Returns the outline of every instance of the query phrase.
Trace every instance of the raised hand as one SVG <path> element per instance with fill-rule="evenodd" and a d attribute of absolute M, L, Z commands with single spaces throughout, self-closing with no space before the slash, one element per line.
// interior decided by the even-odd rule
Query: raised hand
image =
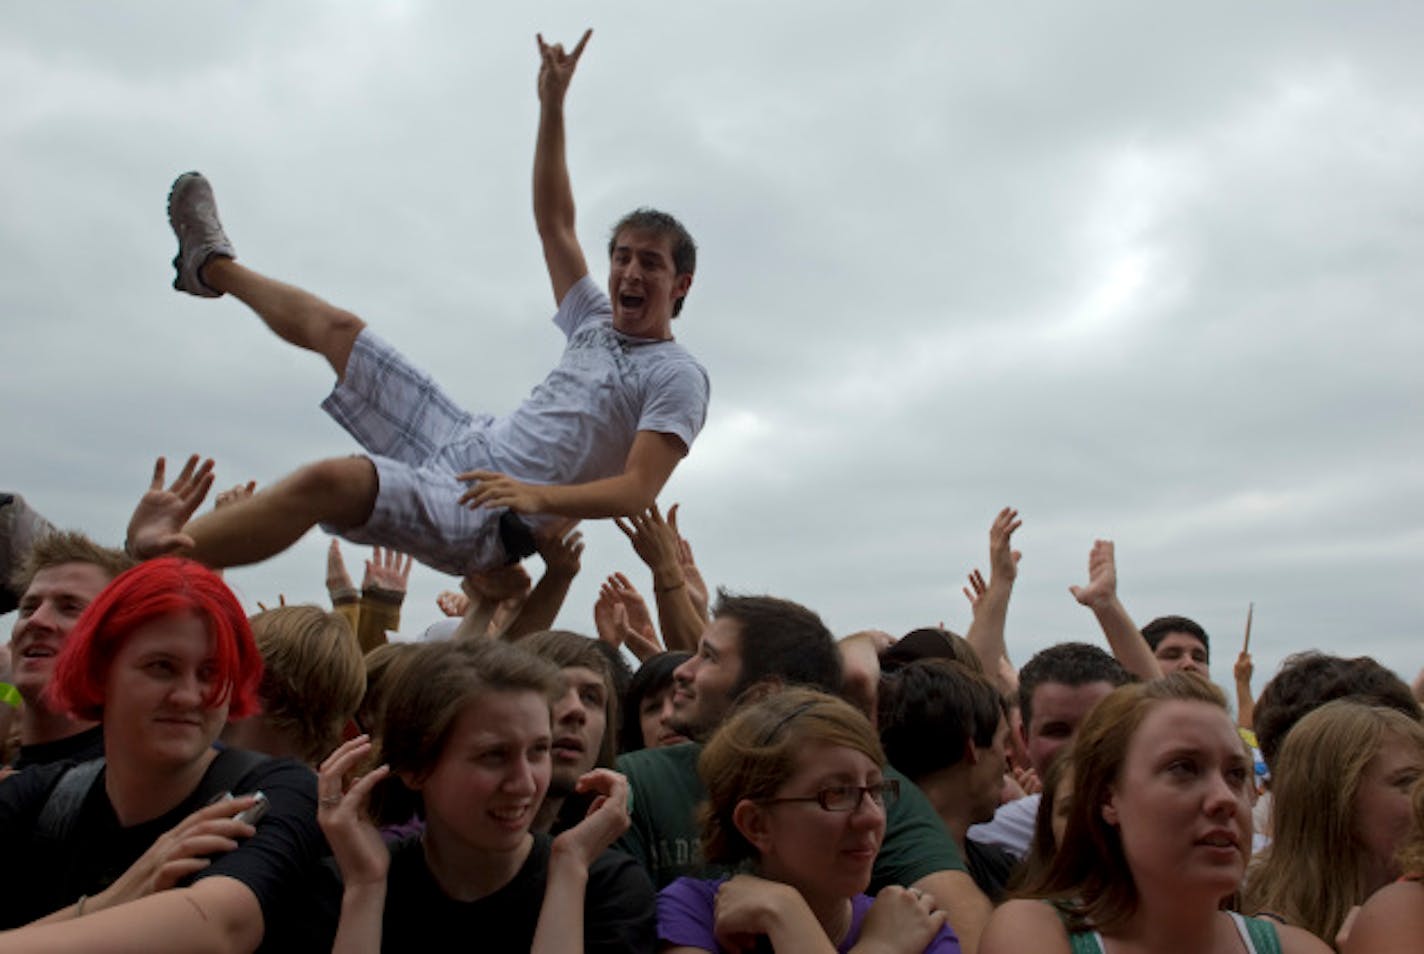
<path fill-rule="evenodd" d="M 1011 540 L 1013 533 L 1023 525 L 1018 511 L 1008 506 L 1000 511 L 990 529 L 990 550 L 991 580 L 1011 583 L 1016 579 L 1017 566 L 1021 558 L 1021 552 L 1011 549 Z"/>
<path fill-rule="evenodd" d="M 656 585 L 672 586 L 684 583 L 686 578 L 682 575 L 677 533 L 664 519 L 656 503 L 647 510 L 626 518 L 621 517 L 615 518 L 615 524 L 629 539 L 636 553 L 653 572 Z"/>
<path fill-rule="evenodd" d="M 326 585 L 328 592 L 333 598 L 339 593 L 354 593 L 354 585 L 347 570 L 337 539 L 333 538 L 329 545 L 327 558 Z"/>
<path fill-rule="evenodd" d="M 689 594 L 696 608 L 703 618 L 707 618 L 709 603 L 709 588 L 696 564 L 690 544 L 681 533 L 677 521 L 680 504 L 676 503 L 668 510 L 667 521 L 677 539 L 678 549 L 678 559 Z"/>
<path fill-rule="evenodd" d="M 214 501 L 214 510 L 220 509 L 251 497 L 255 492 L 257 481 L 253 480 L 243 484 L 239 484 L 218 493 Z"/>
<path fill-rule="evenodd" d="M 532 585 L 531 577 L 521 564 L 516 563 L 488 570 L 468 573 L 464 578 L 462 586 L 471 599 L 480 598 L 496 603 L 514 597 L 527 595 Z"/>
<path fill-rule="evenodd" d="M 971 615 L 978 615 L 980 603 L 989 589 L 980 569 L 976 568 L 969 573 L 968 578 L 969 585 L 961 589 L 971 606 Z"/>
<path fill-rule="evenodd" d="M 548 45 L 540 34 L 535 34 L 541 59 L 541 64 L 538 79 L 538 91 L 541 102 L 561 104 L 580 58 L 592 34 L 592 29 L 588 29 L 571 52 L 566 52 L 561 44 Z"/>
<path fill-rule="evenodd" d="M 1113 541 L 1097 539 L 1090 552 L 1088 564 L 1089 577 L 1087 586 L 1070 585 L 1070 592 L 1079 603 L 1090 608 L 1100 608 L 1114 601 L 1117 595 L 1117 580 Z"/>
<path fill-rule="evenodd" d="M 474 470 L 458 474 L 456 479 L 475 483 L 459 497 L 459 503 L 472 510 L 482 507 L 497 508 L 507 508 L 518 513 L 529 514 L 541 512 L 545 506 L 539 485 L 528 484 L 497 472 L 485 470 Z"/>
<path fill-rule="evenodd" d="M 414 558 L 389 548 L 375 546 L 371 560 L 366 560 L 363 588 L 374 587 L 401 594 L 407 592 L 408 580 Z"/>
<path fill-rule="evenodd" d="M 470 596 L 452 591 L 442 591 L 436 598 L 437 607 L 448 617 L 455 618 L 463 617 L 470 607 L 471 603 Z"/>
<path fill-rule="evenodd" d="M 384 882 L 389 865 L 389 852 L 368 813 L 369 797 L 374 786 L 389 773 L 389 765 L 382 765 L 361 776 L 348 780 L 362 760 L 369 756 L 372 747 L 369 735 L 360 735 L 346 742 L 323 761 L 319 769 L 318 792 L 319 796 L 317 820 L 332 850 L 344 884 L 348 886 Z"/>
<path fill-rule="evenodd" d="M 1233 671 L 1236 683 L 1241 686 L 1249 687 L 1254 673 L 1253 661 L 1249 652 L 1243 651 L 1234 664 Z"/>
<path fill-rule="evenodd" d="M 89 901 L 85 909 L 89 913 L 135 900 L 175 886 L 178 882 L 208 866 L 212 862 L 208 856 L 233 850 L 238 846 L 238 839 L 251 837 L 257 831 L 253 826 L 236 820 L 235 815 L 255 804 L 256 799 L 248 794 L 238 798 L 212 804 L 197 810 L 161 836 L 111 885 Z"/>
<path fill-rule="evenodd" d="M 650 618 L 646 618 L 637 626 L 631 621 L 628 608 L 609 584 L 605 583 L 600 589 L 600 594 L 594 605 L 595 627 L 600 640 L 615 648 L 626 645 L 641 662 L 664 651 Z"/>
<path fill-rule="evenodd" d="M 193 539 L 181 530 L 206 497 L 213 483 L 213 461 L 207 458 L 200 463 L 199 455 L 191 455 L 178 476 L 168 488 L 164 488 L 166 460 L 162 457 L 157 458 L 149 489 L 140 499 L 129 522 L 125 548 L 138 559 L 149 559 L 195 545 Z"/>
<path fill-rule="evenodd" d="M 581 556 L 584 550 L 583 536 L 580 531 L 566 532 L 536 533 L 536 549 L 545 563 L 547 572 L 571 580 L 576 577 L 581 568 Z"/>
<path fill-rule="evenodd" d="M 639 631 L 654 628 L 653 618 L 643 597 L 627 577 L 619 571 L 609 576 L 600 589 L 601 594 L 606 589 L 625 608 L 629 625 Z"/>

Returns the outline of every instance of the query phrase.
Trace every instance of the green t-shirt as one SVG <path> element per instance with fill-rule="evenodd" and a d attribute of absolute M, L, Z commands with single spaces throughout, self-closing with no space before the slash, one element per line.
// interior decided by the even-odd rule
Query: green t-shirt
<path fill-rule="evenodd" d="M 642 863 L 659 890 L 678 877 L 714 877 L 727 873 L 702 861 L 699 844 L 698 808 L 706 795 L 696 769 L 702 746 L 696 742 L 676 746 L 641 750 L 621 755 L 616 766 L 629 780 L 631 803 L 631 826 L 616 845 Z M 900 781 L 900 798 L 889 808 L 884 841 L 874 867 L 868 893 L 873 894 L 888 884 L 910 885 L 933 872 L 966 870 L 958 848 L 923 793 L 901 773 L 887 766 L 884 777 Z"/>

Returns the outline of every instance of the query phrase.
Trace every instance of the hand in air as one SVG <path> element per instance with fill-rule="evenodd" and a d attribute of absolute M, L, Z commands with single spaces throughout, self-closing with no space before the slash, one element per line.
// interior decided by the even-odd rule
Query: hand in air
<path fill-rule="evenodd" d="M 1252 658 L 1249 652 L 1243 651 L 1234 664 L 1233 670 L 1235 679 L 1238 684 L 1250 686 L 1254 671 Z"/>
<path fill-rule="evenodd" d="M 214 510 L 220 509 L 249 498 L 255 493 L 256 480 L 240 484 L 218 493 L 214 500 Z"/>
<path fill-rule="evenodd" d="M 547 532 L 536 533 L 536 548 L 546 565 L 547 572 L 569 579 L 576 577 L 581 568 L 581 558 L 584 548 L 582 533 L 578 531 L 570 532 L 562 526 L 555 526 Z"/>
<path fill-rule="evenodd" d="M 366 561 L 363 588 L 374 587 L 397 593 L 403 594 L 407 591 L 408 581 L 413 561 L 413 557 L 388 548 L 376 546 L 371 559 Z"/>
<path fill-rule="evenodd" d="M 641 596 L 628 584 L 634 604 L 625 601 L 614 581 L 618 579 L 627 582 L 621 574 L 614 574 L 602 586 L 594 607 L 595 626 L 599 639 L 615 648 L 626 644 L 631 652 L 642 662 L 664 650 Z M 642 607 L 640 612 L 629 611 L 630 604 Z"/>
<path fill-rule="evenodd" d="M 555 104 L 562 102 L 581 56 L 592 34 L 593 30 L 588 28 L 572 51 L 566 52 L 561 44 L 547 44 L 541 34 L 535 34 L 541 59 L 541 64 L 538 79 L 538 93 L 541 102 Z"/>
<path fill-rule="evenodd" d="M 141 498 L 129 522 L 127 536 L 127 550 L 140 559 L 149 559 L 193 546 L 195 541 L 181 530 L 206 497 L 213 483 L 213 461 L 207 458 L 199 465 L 200 456 L 192 454 L 178 476 L 168 488 L 164 488 L 166 460 L 162 457 L 157 458 L 149 489 Z"/>
<path fill-rule="evenodd" d="M 992 579 L 1011 583 L 1016 579 L 1017 567 L 1022 555 L 1020 551 L 1011 549 L 1011 540 L 1013 533 L 1023 525 L 1018 511 L 1005 506 L 998 514 L 990 530 L 990 559 Z"/>
<path fill-rule="evenodd" d="M 1097 609 L 1111 603 L 1116 597 L 1116 586 L 1117 582 L 1113 541 L 1107 540 L 1096 540 L 1090 552 L 1089 561 L 1089 579 L 1086 587 L 1070 586 L 1070 592 L 1079 603 L 1090 608 Z"/>
<path fill-rule="evenodd" d="M 678 523 L 679 503 L 674 503 L 667 514 L 667 522 L 677 539 L 678 558 L 689 593 L 700 615 L 704 618 L 708 617 L 709 597 L 709 588 L 695 561 L 691 545 L 681 533 Z"/>
<path fill-rule="evenodd" d="M 665 521 L 655 503 L 646 511 L 624 518 L 615 518 L 615 524 L 628 538 L 637 554 L 656 576 L 661 573 L 681 576 L 678 537 L 674 528 Z"/>

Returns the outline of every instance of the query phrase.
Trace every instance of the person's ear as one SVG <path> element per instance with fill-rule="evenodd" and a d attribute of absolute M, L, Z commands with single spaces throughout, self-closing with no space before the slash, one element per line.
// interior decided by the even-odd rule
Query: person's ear
<path fill-rule="evenodd" d="M 984 755 L 984 751 L 977 746 L 972 736 L 965 736 L 963 746 L 963 750 L 965 754 L 965 761 L 971 766 L 978 764 L 982 759 Z"/>
<path fill-rule="evenodd" d="M 1104 821 L 1110 826 L 1117 827 L 1120 823 L 1118 810 L 1115 803 L 1116 793 L 1109 789 L 1109 794 L 1107 799 L 1102 805 L 1100 809 L 1101 815 Z"/>
<path fill-rule="evenodd" d="M 407 788 L 413 792 L 421 792 L 425 777 L 410 770 L 403 770 L 396 773 L 396 775 L 405 786 Z"/>
<path fill-rule="evenodd" d="M 765 807 L 748 799 L 742 799 L 735 805 L 732 815 L 732 820 L 739 833 L 763 856 L 771 850 L 771 820 Z"/>
<path fill-rule="evenodd" d="M 672 289 L 674 298 L 684 298 L 689 292 L 694 276 L 690 273 L 683 273 L 676 276 L 674 280 Z"/>

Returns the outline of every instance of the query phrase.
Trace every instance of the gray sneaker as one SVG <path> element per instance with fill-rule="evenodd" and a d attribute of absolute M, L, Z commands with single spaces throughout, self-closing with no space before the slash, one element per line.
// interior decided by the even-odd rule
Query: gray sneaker
<path fill-rule="evenodd" d="M 214 256 L 236 259 L 235 252 L 221 225 L 211 185 L 203 175 L 197 172 L 188 172 L 178 177 L 173 184 L 168 199 L 168 217 L 179 243 L 179 250 L 173 261 L 177 274 L 173 283 L 174 288 L 200 297 L 220 297 L 222 293 L 207 286 L 201 279 L 201 269 Z"/>

